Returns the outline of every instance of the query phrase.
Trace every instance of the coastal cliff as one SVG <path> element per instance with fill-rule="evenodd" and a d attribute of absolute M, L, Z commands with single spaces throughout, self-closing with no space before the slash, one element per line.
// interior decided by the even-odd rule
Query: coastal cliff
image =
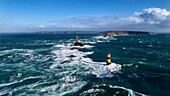
<path fill-rule="evenodd" d="M 133 35 L 139 35 L 152 34 L 150 32 L 136 31 L 106 31 L 105 33 L 104 31 L 104 36 L 120 36 Z"/>

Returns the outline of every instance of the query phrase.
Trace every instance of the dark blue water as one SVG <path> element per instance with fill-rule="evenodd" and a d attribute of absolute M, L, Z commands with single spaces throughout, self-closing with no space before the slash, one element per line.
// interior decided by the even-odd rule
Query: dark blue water
<path fill-rule="evenodd" d="M 127 36 L 118 36 L 110 38 L 104 38 L 98 34 L 94 35 L 78 35 L 81 42 L 86 45 L 83 47 L 75 47 L 71 46 L 75 41 L 75 35 L 56 35 L 24 34 L 0 34 L 0 95 L 7 96 L 33 96 L 38 95 L 42 96 L 55 95 L 55 96 L 62 95 L 67 95 L 71 96 L 75 95 L 88 96 L 110 96 L 114 95 L 119 96 L 139 96 L 143 95 L 160 96 L 170 96 L 170 34 L 141 35 Z M 105 69 L 106 54 L 110 53 L 112 62 L 117 66 L 122 67 L 119 69 L 114 69 L 115 67 L 111 66 L 112 69 Z M 108 73 L 101 76 L 101 75 L 104 72 Z"/>

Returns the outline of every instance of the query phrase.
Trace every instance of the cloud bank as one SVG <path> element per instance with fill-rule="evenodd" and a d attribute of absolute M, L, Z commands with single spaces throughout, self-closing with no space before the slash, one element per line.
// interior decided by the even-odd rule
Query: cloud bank
<path fill-rule="evenodd" d="M 117 18 L 113 16 L 95 17 L 78 17 L 68 18 L 64 19 L 56 20 L 47 24 L 35 25 L 23 25 L 19 27 L 15 24 L 0 23 L 0 31 L 17 31 L 36 31 L 51 30 L 49 31 L 58 30 L 64 31 L 67 30 L 88 30 L 97 31 L 116 30 L 138 30 L 158 32 L 170 32 L 170 11 L 166 10 L 168 9 L 154 8 L 145 8 L 147 9 L 143 9 L 143 11 L 139 12 L 133 12 L 135 13 L 131 16 L 127 17 L 121 17 Z"/>

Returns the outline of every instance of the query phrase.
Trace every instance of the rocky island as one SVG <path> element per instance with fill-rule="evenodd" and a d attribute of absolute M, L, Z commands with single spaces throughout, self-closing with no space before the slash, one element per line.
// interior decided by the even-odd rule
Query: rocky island
<path fill-rule="evenodd" d="M 103 33 L 105 37 L 108 36 L 120 36 L 133 35 L 146 35 L 151 34 L 151 32 L 137 31 L 107 31 Z"/>

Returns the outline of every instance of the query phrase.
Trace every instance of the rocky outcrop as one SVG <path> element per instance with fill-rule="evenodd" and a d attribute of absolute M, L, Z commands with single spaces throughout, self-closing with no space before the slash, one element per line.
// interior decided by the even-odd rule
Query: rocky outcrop
<path fill-rule="evenodd" d="M 104 36 L 120 36 L 133 35 L 137 35 L 146 34 L 150 34 L 150 32 L 136 31 L 106 31 L 108 32 L 104 32 Z"/>
<path fill-rule="evenodd" d="M 85 45 L 82 43 L 78 43 L 80 42 L 76 43 L 75 42 L 74 46 L 81 46 L 81 47 Z"/>
<path fill-rule="evenodd" d="M 79 42 L 78 37 L 77 35 L 76 37 L 76 41 L 74 45 L 75 46 L 82 46 L 80 47 L 84 46 L 84 44 Z"/>

